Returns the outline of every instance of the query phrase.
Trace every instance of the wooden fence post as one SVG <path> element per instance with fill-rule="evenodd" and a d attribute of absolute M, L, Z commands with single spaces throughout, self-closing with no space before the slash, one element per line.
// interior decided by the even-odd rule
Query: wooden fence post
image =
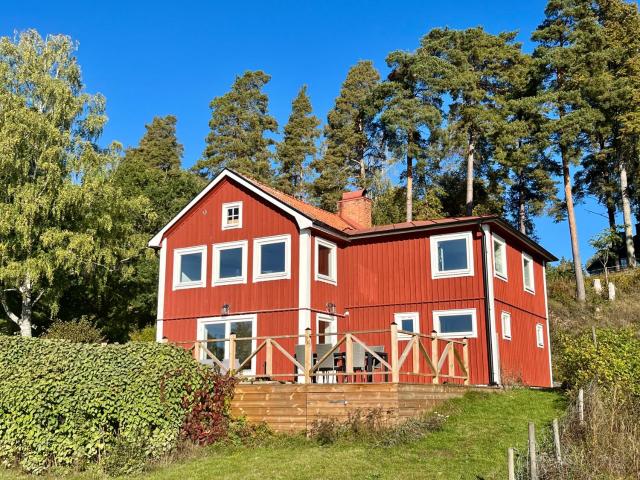
<path fill-rule="evenodd" d="M 420 344 L 421 338 L 417 335 L 413 337 L 414 342 L 412 348 L 412 352 L 413 374 L 420 374 Z"/>
<path fill-rule="evenodd" d="M 273 350 L 272 339 L 268 338 L 267 337 L 265 347 L 266 347 L 265 358 L 266 363 L 265 368 L 265 374 L 270 378 L 273 373 Z"/>
<path fill-rule="evenodd" d="M 201 361 L 201 348 L 200 341 L 196 340 L 194 344 L 194 349 L 193 351 L 194 359 L 199 362 Z"/>
<path fill-rule="evenodd" d="M 432 381 L 433 384 L 439 384 L 439 375 L 440 373 L 438 368 L 439 358 L 439 353 L 438 344 L 437 333 L 434 329 L 431 333 L 431 361 L 434 367 L 435 371 L 435 375 Z"/>
<path fill-rule="evenodd" d="M 537 462 L 536 445 L 535 430 L 535 426 L 533 422 L 529 422 L 528 435 L 529 460 L 530 472 L 530 480 L 538 480 Z"/>
<path fill-rule="evenodd" d="M 580 425 L 584 425 L 584 392 L 583 388 L 580 388 L 578 394 L 578 405 L 579 419 Z"/>
<path fill-rule="evenodd" d="M 562 462 L 560 442 L 559 428 L 558 419 L 554 419 L 552 423 L 553 427 L 553 436 L 556 460 L 560 465 Z"/>
<path fill-rule="evenodd" d="M 454 353 L 455 343 L 449 341 L 448 344 L 449 349 L 448 354 L 448 375 L 452 377 L 455 376 L 455 360 Z"/>
<path fill-rule="evenodd" d="M 353 375 L 353 341 L 350 333 L 345 333 L 345 363 L 346 363 L 345 367 L 347 378 L 347 380 L 349 375 Z"/>
<path fill-rule="evenodd" d="M 236 346 L 236 334 L 231 332 L 229 339 L 229 374 L 231 375 L 235 373 Z"/>
<path fill-rule="evenodd" d="M 398 327 L 396 323 L 392 321 L 390 330 L 391 332 L 391 358 L 392 380 L 393 383 L 399 383 L 398 348 Z"/>
<path fill-rule="evenodd" d="M 464 384 L 469 386 L 470 382 L 469 358 L 468 343 L 468 339 L 466 336 L 463 340 L 463 362 L 466 374 L 466 379 L 465 377 Z"/>
<path fill-rule="evenodd" d="M 305 332 L 305 344 L 304 367 L 304 383 L 308 384 L 311 383 L 312 354 L 311 329 L 306 327 Z"/>
<path fill-rule="evenodd" d="M 508 480 L 515 480 L 515 466 L 514 451 L 513 447 L 509 447 L 511 448 L 508 448 Z"/>

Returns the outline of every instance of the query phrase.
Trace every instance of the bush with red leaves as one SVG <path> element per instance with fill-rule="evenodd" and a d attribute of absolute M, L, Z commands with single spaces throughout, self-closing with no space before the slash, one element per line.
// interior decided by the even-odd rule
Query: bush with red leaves
<path fill-rule="evenodd" d="M 230 418 L 229 410 L 237 379 L 227 375 L 221 375 L 208 368 L 199 370 L 202 380 L 197 387 L 187 386 L 182 402 L 182 406 L 187 413 L 181 429 L 181 438 L 199 445 L 208 445 L 225 438 L 227 435 Z"/>

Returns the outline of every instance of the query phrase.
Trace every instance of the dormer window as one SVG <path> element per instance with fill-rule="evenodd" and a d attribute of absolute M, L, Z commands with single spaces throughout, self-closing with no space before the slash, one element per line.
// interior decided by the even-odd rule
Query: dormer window
<path fill-rule="evenodd" d="M 224 203 L 222 207 L 222 230 L 237 228 L 242 228 L 242 202 L 233 202 L 231 203 Z"/>

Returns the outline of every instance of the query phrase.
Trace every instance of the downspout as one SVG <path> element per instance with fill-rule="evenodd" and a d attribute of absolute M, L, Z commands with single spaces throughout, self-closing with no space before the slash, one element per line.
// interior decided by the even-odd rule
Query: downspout
<path fill-rule="evenodd" d="M 488 359 L 490 384 L 501 385 L 497 332 L 495 316 L 495 304 L 493 274 L 493 267 L 491 251 L 491 238 L 490 227 L 485 224 L 481 224 L 482 232 L 482 249 L 483 251 L 482 260 L 485 300 L 485 317 L 487 341 L 487 355 Z"/>

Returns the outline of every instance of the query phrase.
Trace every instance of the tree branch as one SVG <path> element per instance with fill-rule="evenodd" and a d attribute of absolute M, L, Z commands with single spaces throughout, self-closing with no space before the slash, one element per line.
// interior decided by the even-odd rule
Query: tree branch
<path fill-rule="evenodd" d="M 10 310 L 6 299 L 5 290 L 0 290 L 0 303 L 11 321 L 12 321 L 18 325 L 20 325 L 20 321 L 19 317 L 12 312 Z M 11 289 L 14 290 L 16 289 Z"/>

